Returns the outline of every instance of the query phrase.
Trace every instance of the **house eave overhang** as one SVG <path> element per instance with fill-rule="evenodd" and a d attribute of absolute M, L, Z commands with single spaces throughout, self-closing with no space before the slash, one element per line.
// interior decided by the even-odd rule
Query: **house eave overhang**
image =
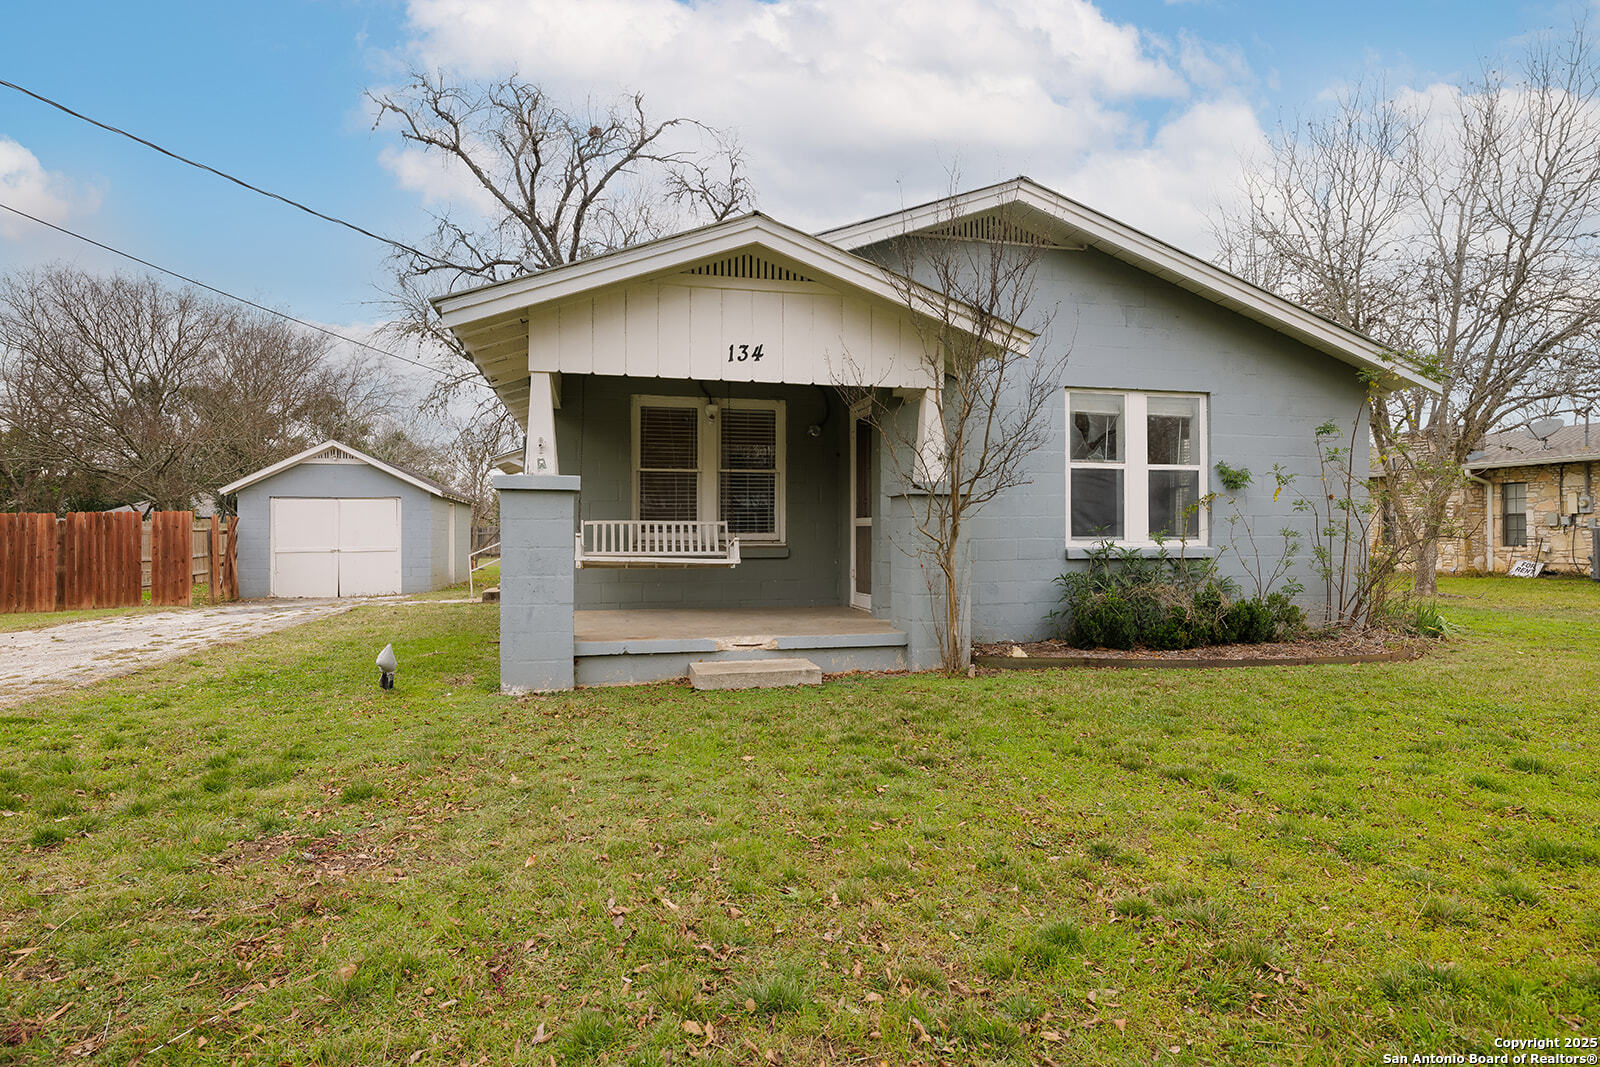
<path fill-rule="evenodd" d="M 927 230 L 966 217 L 1018 205 L 1055 230 L 1066 242 L 1087 246 L 1154 275 L 1372 375 L 1381 389 L 1416 387 L 1440 394 L 1442 385 L 1412 367 L 1376 341 L 1238 277 L 1214 265 L 1023 177 L 819 233 L 820 240 L 849 251 Z"/>
<path fill-rule="evenodd" d="M 979 318 L 970 308 L 879 266 L 757 212 L 666 238 L 517 278 L 435 298 L 432 302 L 441 319 L 485 371 L 473 338 L 480 331 L 495 327 L 494 343 L 499 351 L 511 351 L 528 342 L 527 312 L 591 294 L 608 287 L 661 278 L 704 260 L 748 250 L 763 250 L 795 265 L 828 287 L 865 294 L 972 334 L 986 333 L 988 342 L 1026 353 L 1037 335 L 1008 322 L 979 327 Z"/>
<path fill-rule="evenodd" d="M 1600 462 L 1600 452 L 1535 456 L 1513 459 L 1468 461 L 1462 466 L 1469 471 L 1489 471 L 1503 469 L 1590 463 Z"/>

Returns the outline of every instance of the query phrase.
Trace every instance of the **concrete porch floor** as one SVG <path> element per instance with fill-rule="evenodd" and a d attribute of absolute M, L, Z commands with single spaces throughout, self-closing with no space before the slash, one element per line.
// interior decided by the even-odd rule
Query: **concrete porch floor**
<path fill-rule="evenodd" d="M 576 642 L 612 642 L 701 638 L 746 644 L 781 637 L 833 635 L 896 634 L 893 624 L 854 608 L 832 606 L 807 608 L 578 610 L 574 612 L 574 638 Z"/>

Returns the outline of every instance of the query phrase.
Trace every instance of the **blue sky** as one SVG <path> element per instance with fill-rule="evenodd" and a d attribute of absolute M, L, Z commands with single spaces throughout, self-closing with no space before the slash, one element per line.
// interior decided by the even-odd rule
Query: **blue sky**
<path fill-rule="evenodd" d="M 856 0 L 714 0 L 691 7 L 660 0 L 409 0 L 280 0 L 267 4 L 10 4 L 0 48 L 0 76 L 313 206 L 406 241 L 427 232 L 426 208 L 463 201 L 460 180 L 416 165 L 388 129 L 372 130 L 362 90 L 398 81 L 409 61 L 480 76 L 515 68 L 574 100 L 639 88 L 662 107 L 737 129 L 747 143 L 763 210 L 806 227 L 840 223 L 943 192 L 953 163 L 970 185 L 1022 172 L 1203 253 L 1204 210 L 1227 192 L 1241 152 L 1344 80 L 1378 72 L 1395 86 L 1471 77 L 1482 58 L 1512 50 L 1520 34 L 1570 23 L 1570 3 L 1248 3 L 1223 0 L 960 0 L 862 5 Z M 379 319 L 384 247 L 251 194 L 0 88 L 0 198 L 174 269 L 321 323 L 364 324 Z M 66 257 L 92 269 L 121 269 L 115 259 L 0 217 L 0 271 Z"/>

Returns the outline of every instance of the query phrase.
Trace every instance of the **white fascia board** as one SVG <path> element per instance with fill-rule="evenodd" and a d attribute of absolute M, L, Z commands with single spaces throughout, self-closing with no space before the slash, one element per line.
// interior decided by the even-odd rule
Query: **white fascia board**
<path fill-rule="evenodd" d="M 290 468 L 331 447 L 339 448 L 365 463 L 406 482 L 434 496 L 461 503 L 469 503 L 466 499 L 453 493 L 445 492 L 407 473 L 368 455 L 342 442 L 330 439 L 224 486 L 216 492 L 223 495 L 229 495 Z"/>
<path fill-rule="evenodd" d="M 1534 458 L 1523 458 L 1512 460 L 1491 460 L 1468 461 L 1463 464 L 1464 468 L 1473 471 L 1542 466 L 1557 466 L 1571 464 L 1582 464 L 1600 461 L 1600 452 L 1594 453 Z"/>
<path fill-rule="evenodd" d="M 450 329 L 586 293 L 613 283 L 631 281 L 756 244 L 784 256 L 813 271 L 896 304 L 905 304 L 907 282 L 895 279 L 885 268 L 762 215 L 755 214 L 490 286 L 434 299 L 443 324 Z M 944 310 L 942 295 L 917 283 L 910 283 L 912 302 L 916 311 L 938 317 L 946 310 L 957 327 L 976 333 L 971 316 L 962 305 Z M 1025 353 L 1036 334 L 1012 324 L 1003 343 Z"/>
<path fill-rule="evenodd" d="M 961 218 L 1019 203 L 1058 221 L 1103 252 L 1155 274 L 1344 361 L 1397 378 L 1410 385 L 1441 393 L 1442 385 L 1390 357 L 1378 343 L 1173 246 L 1024 178 L 1006 182 L 819 233 L 819 239 L 846 249 L 856 249 Z"/>

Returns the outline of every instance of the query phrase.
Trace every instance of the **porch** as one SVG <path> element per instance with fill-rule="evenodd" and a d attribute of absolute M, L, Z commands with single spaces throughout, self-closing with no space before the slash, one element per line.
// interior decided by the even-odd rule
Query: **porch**
<path fill-rule="evenodd" d="M 908 635 L 890 622 L 858 609 L 824 606 L 779 608 L 682 608 L 618 610 L 576 610 L 573 614 L 575 683 L 581 685 L 632 684 L 686 676 L 691 661 L 804 658 L 816 663 L 826 672 L 907 669 Z"/>

